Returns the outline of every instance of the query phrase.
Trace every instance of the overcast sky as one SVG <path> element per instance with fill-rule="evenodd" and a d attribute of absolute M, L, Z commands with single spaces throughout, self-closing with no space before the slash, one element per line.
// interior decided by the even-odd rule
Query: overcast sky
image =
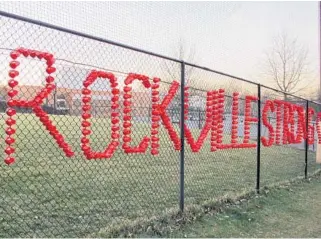
<path fill-rule="evenodd" d="M 283 31 L 296 38 L 309 49 L 311 66 L 315 72 L 314 85 L 318 83 L 319 35 L 318 2 L 19 2 L 0 2 L 0 9 L 25 16 L 87 33 L 159 53 L 178 58 L 177 48 L 179 42 L 182 38 L 187 51 L 191 49 L 195 51 L 195 57 L 191 59 L 198 64 L 254 81 L 269 84 L 260 75 L 262 68 L 261 63 L 264 58 L 263 52 L 271 46 L 273 37 Z"/>

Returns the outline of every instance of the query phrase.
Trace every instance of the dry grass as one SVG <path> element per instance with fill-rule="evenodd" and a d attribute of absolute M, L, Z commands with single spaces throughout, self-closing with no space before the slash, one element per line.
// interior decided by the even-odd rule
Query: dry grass
<path fill-rule="evenodd" d="M 17 163 L 9 167 L 2 163 L 0 167 L 0 182 L 2 197 L 0 197 L 0 237 L 82 237 L 88 235 L 95 235 L 102 229 L 111 230 L 115 225 L 122 226 L 128 222 L 161 215 L 168 211 L 177 212 L 179 193 L 179 152 L 174 150 L 166 132 L 162 129 L 160 133 L 161 143 L 161 151 L 159 156 L 153 157 L 149 153 L 142 155 L 128 155 L 119 150 L 111 160 L 85 161 L 80 149 L 80 117 L 64 116 L 51 116 L 62 133 L 72 145 L 76 152 L 77 156 L 71 159 L 65 158 L 50 136 L 39 122 L 33 115 L 19 115 L 17 133 Z M 247 191 L 255 189 L 256 175 L 256 149 L 219 151 L 211 153 L 207 143 L 200 153 L 194 154 L 187 150 L 186 154 L 185 177 L 185 194 L 186 206 L 200 205 L 206 201 L 237 194 L 241 191 Z M 288 147 L 278 146 L 279 147 L 263 148 L 261 161 L 262 167 L 262 186 L 304 175 L 304 151 Z M 103 149 L 108 141 L 108 120 L 100 118 L 93 121 L 93 128 L 92 145 L 95 150 Z M 149 134 L 150 128 L 149 124 L 135 124 L 134 144 L 138 144 L 140 137 Z M 309 156 L 309 170 L 315 171 L 316 167 L 313 160 L 312 152 Z M 0 134 L 4 135 L 2 126 Z M 0 151 L 5 145 L 1 143 Z M 4 124 L 0 117 L 0 125 Z"/>

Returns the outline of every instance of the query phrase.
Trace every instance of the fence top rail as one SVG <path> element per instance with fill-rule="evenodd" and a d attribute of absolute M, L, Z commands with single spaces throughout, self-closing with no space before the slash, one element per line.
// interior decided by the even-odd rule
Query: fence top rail
<path fill-rule="evenodd" d="M 138 52 L 149 55 L 172 61 L 178 63 L 184 64 L 193 67 L 221 75 L 252 84 L 259 86 L 259 85 L 265 88 L 281 93 L 301 99 L 316 104 L 321 105 L 321 103 L 313 101 L 288 93 L 276 89 L 262 84 L 258 83 L 239 77 L 222 72 L 205 67 L 197 65 L 197 64 L 190 63 L 171 57 L 156 53 L 131 46 L 117 42 L 109 40 L 104 38 L 91 35 L 81 32 L 62 27 L 45 22 L 25 17 L 11 13 L 6 12 L 0 10 L 0 16 L 2 16 L 22 21 L 37 25 L 51 29 L 56 30 L 74 35 L 101 42 L 120 47 Z"/>
<path fill-rule="evenodd" d="M 258 85 L 260 84 L 243 78 L 232 75 L 222 72 L 205 67 L 190 63 L 186 62 L 184 63 L 187 65 L 193 67 L 198 68 L 202 70 L 208 71 L 214 73 L 231 78 L 245 82 L 251 84 Z"/>
<path fill-rule="evenodd" d="M 290 96 L 297 98 L 304 101 L 308 101 L 308 102 L 316 104 L 321 105 L 321 103 L 320 102 L 312 101 L 314 100 L 309 100 L 299 96 L 289 93 L 283 91 L 267 86 L 261 84 L 260 83 L 261 87 L 271 90 L 272 90 L 276 92 L 284 94 Z"/>
<path fill-rule="evenodd" d="M 67 33 L 94 40 L 113 45 L 139 52 L 158 57 L 179 63 L 183 62 L 182 61 L 177 59 L 159 54 L 145 50 L 134 47 L 128 45 L 113 41 L 105 39 L 105 38 L 98 37 L 81 32 L 69 29 L 55 25 L 37 20 L 36 20 L 18 15 L 6 12 L 0 10 L 0 16 L 2 16 L 22 21 L 30 23 L 37 25 Z"/>

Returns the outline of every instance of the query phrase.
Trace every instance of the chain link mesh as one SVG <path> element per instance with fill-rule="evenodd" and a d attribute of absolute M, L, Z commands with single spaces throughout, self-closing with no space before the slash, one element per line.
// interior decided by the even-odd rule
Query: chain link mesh
<path fill-rule="evenodd" d="M 159 90 L 159 99 L 164 100 L 175 81 L 180 82 L 181 63 L 172 61 L 135 51 L 7 17 L 0 16 L 0 71 L 1 77 L 0 94 L 0 115 L 1 151 L 5 152 L 6 118 L 10 53 L 15 49 L 22 47 L 51 53 L 56 57 L 55 89 L 43 102 L 42 109 L 49 114 L 50 119 L 75 151 L 75 156 L 68 159 L 30 108 L 17 108 L 15 153 L 16 163 L 10 166 L 0 163 L 0 181 L 2 197 L 0 199 L 0 237 L 83 237 L 138 218 L 154 216 L 173 208 L 178 209 L 179 195 L 180 155 L 164 126 L 159 127 L 159 155 L 153 156 L 149 149 L 143 154 L 127 154 L 119 147 L 111 159 L 87 160 L 81 150 L 81 133 L 83 97 L 82 93 L 84 80 L 93 69 L 112 73 L 117 77 L 120 89 L 125 87 L 125 80 L 129 73 L 144 74 L 150 78 L 157 77 L 161 79 Z M 185 202 L 189 205 L 255 188 L 257 172 L 257 148 L 233 148 L 211 152 L 210 132 L 202 148 L 195 154 L 189 144 L 185 142 Z M 237 143 L 244 142 L 244 113 L 246 109 L 245 99 L 247 95 L 258 97 L 258 86 L 238 79 L 186 64 L 186 82 L 188 87 L 188 112 L 185 123 L 194 138 L 199 137 L 206 124 L 207 113 L 206 108 L 207 91 L 224 89 L 224 109 L 222 125 L 223 135 L 223 144 L 231 144 L 233 92 L 239 92 Z M 271 147 L 261 147 L 261 182 L 262 186 L 304 175 L 305 161 L 305 147 L 302 143 L 297 145 L 275 145 Z M 110 141 L 112 96 L 110 82 L 99 78 L 89 88 L 91 92 L 91 132 L 90 139 L 93 150 L 102 152 Z M 138 80 L 132 83 L 131 121 L 132 125 L 132 145 L 139 145 L 143 137 L 150 135 L 153 118 L 152 89 L 146 89 Z M 45 62 L 36 58 L 21 58 L 20 60 L 16 100 L 31 99 L 45 86 Z M 178 89 L 166 110 L 175 132 L 179 136 L 182 108 L 180 90 Z M 261 96 L 261 110 L 267 99 L 278 99 L 305 106 L 306 101 L 293 97 L 286 97 L 277 91 L 262 87 Z M 308 147 L 308 171 L 310 175 L 320 167 L 315 162 L 316 158 L 317 136 L 313 144 Z M 257 123 L 251 123 L 249 144 L 259 143 Z M 125 92 L 119 94 L 119 109 L 120 119 L 124 118 Z M 250 116 L 260 118 L 257 101 L 252 101 Z M 268 121 L 276 128 L 276 114 L 271 114 Z M 317 113 L 320 109 L 320 104 L 310 103 Z M 267 129 L 262 124 L 261 135 L 267 137 Z"/>

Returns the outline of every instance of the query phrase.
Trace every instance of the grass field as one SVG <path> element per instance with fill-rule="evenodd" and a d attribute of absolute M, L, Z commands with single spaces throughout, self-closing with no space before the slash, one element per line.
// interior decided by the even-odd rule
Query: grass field
<path fill-rule="evenodd" d="M 291 238 L 315 238 L 320 237 L 321 231 L 320 223 L 321 217 L 320 213 L 321 203 L 319 199 L 321 196 L 321 178 L 319 176 L 309 182 L 305 181 L 291 185 L 284 186 L 280 188 L 273 188 L 269 190 L 265 190 L 261 195 L 231 206 L 218 213 L 210 214 L 204 216 L 200 219 L 179 229 L 159 235 L 163 237 L 176 237 L 180 238 L 189 237 L 197 238 L 201 237 L 210 238 L 216 237 L 217 238 Z M 135 236 L 144 237 L 155 237 L 155 234 L 144 234 Z"/>
<path fill-rule="evenodd" d="M 111 225 L 118 225 L 135 218 L 156 215 L 169 209 L 178 207 L 179 191 L 179 152 L 174 150 L 172 144 L 163 128 L 160 132 L 161 146 L 160 154 L 155 157 L 149 153 L 141 155 L 126 155 L 119 149 L 112 159 L 88 161 L 82 155 L 80 148 L 80 118 L 75 116 L 51 116 L 57 127 L 71 145 L 76 152 L 76 156 L 72 158 L 65 158 L 53 140 L 35 116 L 27 114 L 20 114 L 17 121 L 16 163 L 10 167 L 1 162 L 0 171 L 0 185 L 1 189 L 0 206 L 0 237 L 85 237 Z M 230 150 L 210 152 L 208 140 L 200 153 L 191 153 L 187 144 L 185 164 L 185 199 L 186 205 L 196 204 L 225 195 L 232 195 L 243 190 L 254 189 L 256 181 L 256 149 Z M 269 148 L 262 148 L 261 159 L 261 185 L 265 185 L 304 175 L 304 151 L 284 146 L 277 146 Z M 109 127 L 107 118 L 95 118 L 93 124 L 92 146 L 96 150 L 102 150 L 108 141 Z M 136 146 L 143 135 L 149 135 L 149 125 L 135 123 L 133 139 Z M 315 171 L 318 167 L 314 162 L 315 155 L 309 152 L 309 173 Z M 4 151 L 4 120 L 0 117 L 1 133 L 1 145 L 0 150 Z"/>

